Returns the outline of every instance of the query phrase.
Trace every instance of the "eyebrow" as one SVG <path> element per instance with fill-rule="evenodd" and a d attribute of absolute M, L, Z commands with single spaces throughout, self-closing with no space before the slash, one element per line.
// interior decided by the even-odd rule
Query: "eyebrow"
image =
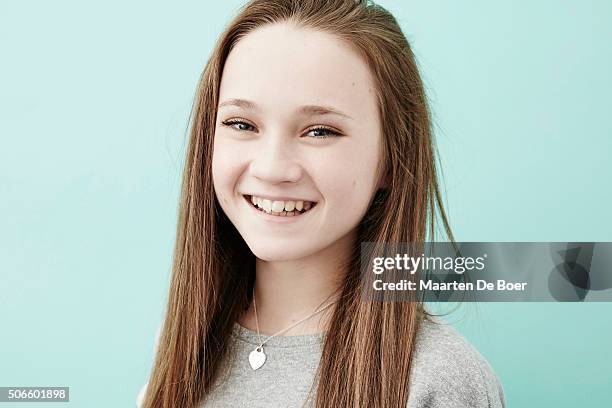
<path fill-rule="evenodd" d="M 304 105 L 297 109 L 297 113 L 314 116 L 319 115 L 319 116 L 326 115 L 335 115 L 343 117 L 349 119 L 354 119 L 346 113 L 329 106 L 313 105 Z M 251 101 L 246 100 L 242 99 L 229 99 L 219 104 L 219 108 L 226 106 L 234 106 L 246 109 L 253 110 L 257 110 L 256 104 Z"/>

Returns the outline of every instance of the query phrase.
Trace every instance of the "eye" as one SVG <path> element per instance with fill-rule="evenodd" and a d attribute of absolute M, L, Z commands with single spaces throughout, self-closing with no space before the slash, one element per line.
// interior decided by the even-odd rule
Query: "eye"
<path fill-rule="evenodd" d="M 336 136 L 340 136 L 340 133 L 331 128 L 324 126 L 316 126 L 316 127 L 309 129 L 306 134 L 311 134 L 311 137 L 318 139 L 322 139 Z M 256 131 L 255 127 L 249 123 L 243 120 L 235 119 L 231 119 L 222 122 L 221 121 L 222 125 L 229 127 L 235 130 L 240 132 L 245 131 Z"/>
<path fill-rule="evenodd" d="M 330 128 L 323 126 L 317 126 L 317 127 L 309 129 L 306 134 L 308 134 L 312 132 L 314 138 L 318 138 L 320 139 L 337 136 L 340 136 L 340 133 Z"/>
<path fill-rule="evenodd" d="M 231 128 L 238 131 L 251 131 L 256 130 L 254 126 L 244 121 L 236 119 L 230 119 L 232 120 L 228 120 L 221 122 L 223 125 Z"/>

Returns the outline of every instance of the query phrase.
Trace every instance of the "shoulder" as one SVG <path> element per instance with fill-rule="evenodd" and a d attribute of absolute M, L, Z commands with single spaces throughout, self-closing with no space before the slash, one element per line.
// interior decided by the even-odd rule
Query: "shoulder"
<path fill-rule="evenodd" d="M 148 385 L 148 382 L 141 386 L 141 387 L 136 398 L 136 407 L 141 408 L 142 404 L 143 404 Z M 154 340 L 153 355 L 154 359 L 159 346 L 159 341 L 161 333 L 162 327 L 161 322 L 156 332 Z"/>
<path fill-rule="evenodd" d="M 505 407 L 504 395 L 502 386 L 490 365 L 478 351 L 454 328 L 438 320 L 431 321 L 425 318 L 417 335 L 411 370 L 408 408 L 433 407 L 452 407 L 501 408 Z"/>
<path fill-rule="evenodd" d="M 136 406 L 137 408 L 141 408 L 143 404 L 146 391 L 147 390 L 148 382 L 141 387 L 141 388 L 137 396 L 136 401 Z"/>

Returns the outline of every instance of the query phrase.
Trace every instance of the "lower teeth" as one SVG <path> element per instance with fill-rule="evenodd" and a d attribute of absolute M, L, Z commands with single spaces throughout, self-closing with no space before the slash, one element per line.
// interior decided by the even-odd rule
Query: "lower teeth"
<path fill-rule="evenodd" d="M 303 212 L 297 211 L 287 211 L 284 216 L 292 216 L 296 216 L 302 213 Z M 281 213 L 275 212 L 267 212 L 261 208 L 257 207 L 256 208 L 260 211 L 265 212 L 266 214 L 278 216 L 283 216 Z"/>

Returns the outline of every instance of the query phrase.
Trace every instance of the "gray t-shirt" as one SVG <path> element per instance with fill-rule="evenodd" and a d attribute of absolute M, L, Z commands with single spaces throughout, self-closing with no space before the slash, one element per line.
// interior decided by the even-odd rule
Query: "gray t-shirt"
<path fill-rule="evenodd" d="M 273 337 L 264 347 L 267 356 L 265 364 L 255 372 L 249 364 L 249 353 L 257 347 L 259 338 L 255 332 L 236 324 L 233 331 L 234 345 L 231 361 L 221 374 L 215 388 L 201 407 L 247 407 L 251 408 L 266 407 L 301 407 L 306 400 L 318 366 L 324 339 L 324 333 L 307 335 Z M 425 320 L 417 337 L 409 389 L 408 408 L 466 407 L 475 408 L 500 408 L 505 406 L 502 386 L 488 363 L 455 329 L 442 323 L 435 323 Z M 311 406 L 316 390 L 312 390 L 311 397 L 305 406 Z"/>
<path fill-rule="evenodd" d="M 201 408 L 218 407 L 247 407 L 252 408 L 284 407 L 299 408 L 303 406 L 310 407 L 317 392 L 314 388 L 308 398 L 311 387 L 316 385 L 314 380 L 321 354 L 325 333 L 274 337 L 264 346 L 267 357 L 264 365 L 257 370 L 252 370 L 248 360 L 249 353 L 257 347 L 259 340 L 258 334 L 236 323 L 233 329 L 230 357 L 219 376 L 214 388 L 202 404 Z M 425 320 L 417 337 L 410 378 L 408 408 L 505 408 L 505 403 L 502 386 L 487 361 L 453 328 L 443 323 L 435 323 Z"/>

